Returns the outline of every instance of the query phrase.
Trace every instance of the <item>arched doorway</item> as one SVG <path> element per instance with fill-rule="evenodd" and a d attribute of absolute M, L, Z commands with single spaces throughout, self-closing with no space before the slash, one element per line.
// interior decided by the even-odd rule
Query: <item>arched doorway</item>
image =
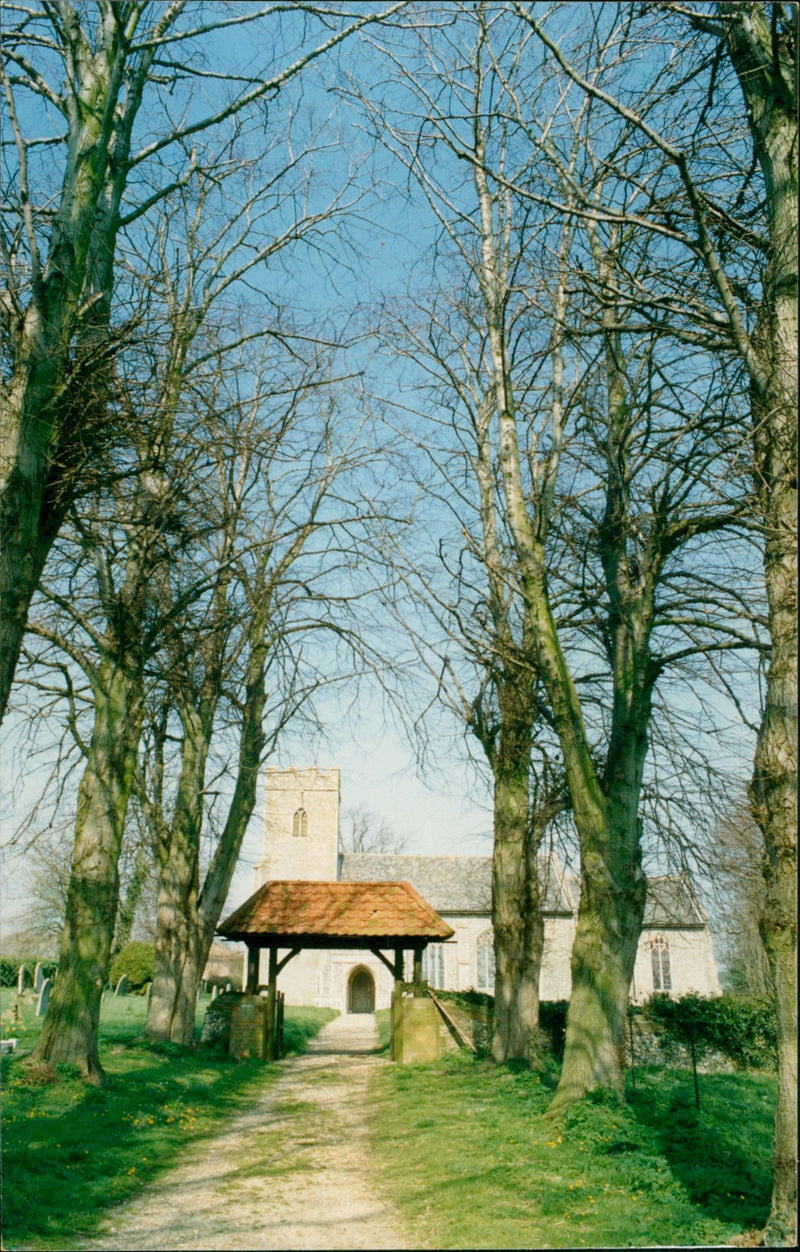
<path fill-rule="evenodd" d="M 347 1003 L 348 1013 L 373 1013 L 375 1008 L 375 982 L 372 974 L 366 967 L 358 966 L 352 972 L 348 981 L 348 992 Z"/>

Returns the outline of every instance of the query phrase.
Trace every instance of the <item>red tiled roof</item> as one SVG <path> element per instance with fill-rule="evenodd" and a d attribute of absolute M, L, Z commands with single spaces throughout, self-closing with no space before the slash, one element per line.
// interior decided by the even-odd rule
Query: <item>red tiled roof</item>
<path fill-rule="evenodd" d="M 231 939 L 273 935 L 368 939 L 375 938 L 420 938 L 437 940 L 448 939 L 455 933 L 430 905 L 406 882 L 368 882 L 268 881 L 217 928 L 217 932 Z"/>

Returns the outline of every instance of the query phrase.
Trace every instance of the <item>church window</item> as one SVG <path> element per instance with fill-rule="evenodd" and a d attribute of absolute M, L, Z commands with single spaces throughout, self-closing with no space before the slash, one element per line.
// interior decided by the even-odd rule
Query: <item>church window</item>
<path fill-rule="evenodd" d="M 294 812 L 292 827 L 292 834 L 296 837 L 304 837 L 308 835 L 308 814 L 302 807 Z"/>
<path fill-rule="evenodd" d="M 422 957 L 422 969 L 423 979 L 434 989 L 444 989 L 444 954 L 442 945 L 434 944 L 424 950 Z"/>
<path fill-rule="evenodd" d="M 662 935 L 656 935 L 651 943 L 651 953 L 654 991 L 671 991 L 671 976 L 669 950 L 666 938 Z"/>
<path fill-rule="evenodd" d="M 477 981 L 476 985 L 478 990 L 494 993 L 495 973 L 495 958 L 493 940 L 493 934 L 491 930 L 487 930 L 478 935 L 477 946 Z"/>

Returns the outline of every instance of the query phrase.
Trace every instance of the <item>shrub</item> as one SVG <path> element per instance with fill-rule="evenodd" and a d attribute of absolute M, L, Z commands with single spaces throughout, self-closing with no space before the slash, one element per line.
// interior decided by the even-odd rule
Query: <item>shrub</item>
<path fill-rule="evenodd" d="M 9 987 L 15 985 L 19 963 L 3 956 L 0 960 L 0 985 L 4 987 Z"/>
<path fill-rule="evenodd" d="M 567 1011 L 569 1002 L 564 1000 L 556 1001 L 541 1001 L 539 1008 L 539 1022 L 540 1028 L 547 1037 L 550 1049 L 555 1058 L 560 1060 L 563 1056 L 564 1051 Z"/>
<path fill-rule="evenodd" d="M 689 1047 L 693 1039 L 698 1052 L 714 1051 L 722 1053 L 738 1066 L 744 1068 L 774 1068 L 777 1057 L 776 1021 L 774 1005 L 770 999 L 741 997 L 726 993 L 719 997 L 704 997 L 691 993 L 674 1000 L 663 994 L 652 995 L 644 1007 L 644 1016 L 653 1023 L 659 1025 L 668 1038 Z"/>
<path fill-rule="evenodd" d="M 211 993 L 216 986 L 219 994 L 226 994 L 226 989 L 229 985 L 232 993 L 241 993 L 243 989 L 241 976 L 233 975 L 216 975 L 208 977 L 203 980 L 205 984 L 207 992 Z"/>
<path fill-rule="evenodd" d="M 444 1002 L 450 1002 L 458 1006 L 469 1009 L 476 1008 L 486 1009 L 490 1014 L 493 1010 L 494 998 L 491 994 L 478 991 L 472 988 L 462 991 L 454 991 L 434 989 L 434 994 Z"/>
<path fill-rule="evenodd" d="M 129 989 L 134 991 L 142 989 L 148 982 L 152 981 L 154 968 L 154 948 L 150 944 L 135 941 L 125 945 L 113 959 L 109 971 L 110 982 L 115 985 L 123 974 L 127 976 Z"/>

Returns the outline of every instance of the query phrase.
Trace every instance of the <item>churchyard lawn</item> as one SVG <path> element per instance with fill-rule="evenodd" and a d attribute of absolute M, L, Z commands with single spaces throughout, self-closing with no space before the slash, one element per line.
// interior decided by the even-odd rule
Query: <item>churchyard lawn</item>
<path fill-rule="evenodd" d="M 101 1017 L 101 1059 L 110 1082 L 103 1090 L 86 1086 L 71 1067 L 58 1066 L 58 1080 L 52 1083 L 44 1070 L 29 1070 L 21 1053 L 30 1050 L 42 1026 L 32 1001 L 24 1004 L 21 1021 L 14 1021 L 15 991 L 4 988 L 0 999 L 4 1037 L 18 1037 L 17 1054 L 2 1057 L 3 1248 L 62 1248 L 79 1245 L 81 1235 L 90 1236 L 111 1207 L 136 1194 L 174 1161 L 183 1147 L 216 1133 L 248 1105 L 254 1094 L 279 1075 L 280 1065 L 232 1061 L 204 1048 L 192 1053 L 170 1045 L 152 1048 L 139 1038 L 145 1020 L 146 1002 L 142 996 L 105 997 Z M 286 1009 L 286 1047 L 296 1051 L 334 1015 L 330 1010 Z M 201 1026 L 209 1000 L 207 995 L 198 1005 L 197 1022 Z"/>
<path fill-rule="evenodd" d="M 763 1226 L 768 1215 L 772 1181 L 771 1154 L 776 1087 L 775 1075 L 760 1072 L 700 1075 L 701 1109 L 695 1110 L 691 1070 L 637 1070 L 637 1089 L 629 1084 L 628 1105 L 586 1101 L 554 1120 L 544 1116 L 558 1073 L 535 1075 L 524 1067 L 500 1066 L 463 1054 L 431 1064 L 383 1067 L 374 1077 L 372 1139 L 377 1179 L 409 1222 L 419 1245 L 435 1248 L 534 1248 L 725 1244 L 742 1232 Z"/>
<path fill-rule="evenodd" d="M 626 1107 L 589 1100 L 554 1120 L 544 1116 L 557 1076 L 556 1066 L 539 1076 L 522 1067 L 500 1066 L 463 1054 L 428 1065 L 381 1066 L 374 1072 L 367 1105 L 373 1183 L 406 1219 L 413 1246 L 437 1248 L 704 1245 L 724 1244 L 764 1224 L 769 1209 L 775 1078 L 759 1072 L 700 1076 L 701 1109 L 695 1110 L 691 1071 L 641 1069 Z M 100 1051 L 111 1082 L 102 1090 L 85 1087 L 76 1074 L 61 1068 L 57 1083 L 25 1067 L 22 1057 L 3 1057 L 4 1247 L 46 1249 L 82 1246 L 112 1206 L 134 1196 L 176 1162 L 183 1148 L 221 1133 L 282 1071 L 281 1064 L 235 1063 L 210 1052 L 148 1047 L 139 1037 L 144 1020 L 144 999 L 105 997 Z M 334 1014 L 323 1010 L 287 1010 L 287 1042 L 298 1048 Z M 28 1050 L 40 1026 L 28 1004 L 19 1027 L 9 1030 L 13 991 L 2 997 L 4 1036 L 14 1033 Z M 308 1073 L 307 1082 L 325 1082 L 324 1069 Z M 199 1005 L 198 1023 L 208 1004 Z"/>

